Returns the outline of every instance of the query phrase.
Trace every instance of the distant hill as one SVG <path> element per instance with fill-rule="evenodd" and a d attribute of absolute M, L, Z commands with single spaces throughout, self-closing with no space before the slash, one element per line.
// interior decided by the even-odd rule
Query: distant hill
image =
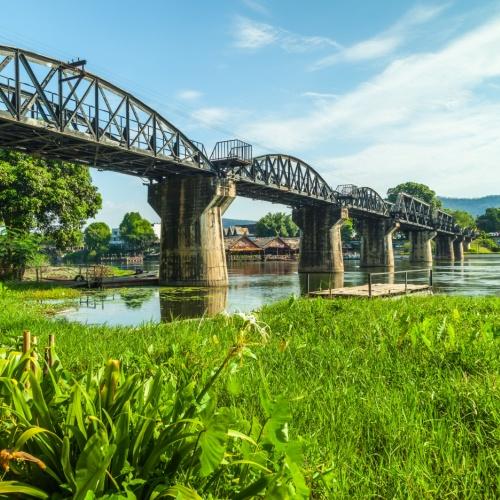
<path fill-rule="evenodd" d="M 256 221 L 247 220 L 222 218 L 223 226 L 223 227 L 238 226 L 243 226 L 252 225 L 256 224 Z"/>
<path fill-rule="evenodd" d="M 462 198 L 440 197 L 444 207 L 449 209 L 458 210 L 463 210 L 468 212 L 475 216 L 481 215 L 485 212 L 486 208 L 500 208 L 500 195 L 491 195 L 478 198 Z"/>

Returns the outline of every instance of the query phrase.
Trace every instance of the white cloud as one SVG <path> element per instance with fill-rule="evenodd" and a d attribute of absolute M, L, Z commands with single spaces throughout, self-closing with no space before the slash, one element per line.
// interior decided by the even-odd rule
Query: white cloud
<path fill-rule="evenodd" d="M 400 19 L 386 31 L 370 39 L 364 40 L 350 46 L 342 48 L 337 52 L 321 59 L 315 62 L 310 68 L 314 70 L 321 69 L 342 62 L 355 62 L 376 59 L 392 54 L 397 48 L 401 46 L 410 35 L 412 28 L 430 21 L 439 15 L 449 5 L 446 4 L 438 6 L 418 6 L 411 9 Z"/>
<path fill-rule="evenodd" d="M 177 93 L 177 98 L 181 100 L 189 101 L 193 101 L 199 99 L 203 95 L 200 91 L 189 89 L 184 89 L 186 90 L 182 90 Z"/>
<path fill-rule="evenodd" d="M 261 3 L 255 0 L 242 0 L 245 5 L 250 9 L 260 14 L 265 15 L 269 15 L 269 11 L 268 8 Z"/>
<path fill-rule="evenodd" d="M 260 49 L 267 46 L 275 44 L 288 52 L 304 52 L 320 48 L 329 47 L 338 47 L 338 44 L 330 38 L 318 36 L 304 36 L 264 23 L 254 21 L 245 17 L 237 16 L 234 28 L 234 46 L 241 49 L 252 50 Z"/>
<path fill-rule="evenodd" d="M 394 61 L 382 72 L 356 89 L 341 96 L 336 100 L 323 100 L 321 108 L 315 107 L 298 116 L 279 116 L 254 123 L 242 129 L 242 135 L 258 142 L 270 145 L 273 149 L 302 155 L 311 162 L 330 172 L 327 176 L 334 185 L 338 181 L 374 185 L 380 189 L 411 178 L 425 182 L 443 194 L 479 195 L 498 188 L 500 184 L 500 169 L 497 162 L 500 157 L 500 100 L 489 91 L 483 94 L 483 88 L 490 88 L 491 79 L 500 77 L 500 17 L 495 19 L 456 39 L 440 50 L 433 53 L 418 54 Z M 351 154 L 336 155 L 332 145 L 335 141 L 358 151 Z M 329 151 L 322 158 L 315 151 Z"/>
<path fill-rule="evenodd" d="M 193 112 L 191 116 L 196 122 L 200 122 L 207 127 L 220 125 L 226 122 L 232 115 L 231 110 L 225 108 L 219 107 L 204 107 L 206 108 L 201 108 Z"/>

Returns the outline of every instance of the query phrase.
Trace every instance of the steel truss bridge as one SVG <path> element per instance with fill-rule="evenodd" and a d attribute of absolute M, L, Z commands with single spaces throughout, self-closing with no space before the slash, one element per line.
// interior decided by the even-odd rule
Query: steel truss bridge
<path fill-rule="evenodd" d="M 197 175 L 209 175 L 233 179 L 236 183 L 238 195 L 295 206 L 327 204 L 347 208 L 352 216 L 393 219 L 404 229 L 433 230 L 450 235 L 463 233 L 451 216 L 410 195 L 400 194 L 394 204 L 388 202 L 371 188 L 346 185 L 333 189 L 314 168 L 298 158 L 283 154 L 275 154 L 253 157 L 251 145 L 238 140 L 218 142 L 209 157 L 203 145 L 190 139 L 161 115 L 128 92 L 85 70 L 85 61 L 63 62 L 14 47 L 0 46 L 0 147 L 15 149 L 54 160 L 68 161 L 145 178 L 157 183 L 170 174 Z"/>

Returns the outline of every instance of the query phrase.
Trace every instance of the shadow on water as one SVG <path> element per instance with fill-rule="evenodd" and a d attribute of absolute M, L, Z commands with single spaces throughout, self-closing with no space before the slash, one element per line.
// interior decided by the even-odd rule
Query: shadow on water
<path fill-rule="evenodd" d="M 298 273 L 297 262 L 233 262 L 229 267 L 229 286 L 225 288 L 179 288 L 161 287 L 135 288 L 97 292 L 82 296 L 74 310 L 66 311 L 62 316 L 70 320 L 84 323 L 118 325 L 138 325 L 145 322 L 168 322 L 173 320 L 215 315 L 225 310 L 230 313 L 239 311 L 248 312 L 289 297 L 307 293 L 307 275 Z M 433 267 L 434 292 L 458 295 L 500 295 L 500 255 L 470 255 L 462 262 L 436 262 Z M 386 269 L 363 269 L 359 267 L 359 261 L 347 260 L 345 264 L 345 273 L 309 274 L 309 291 L 366 284 L 368 279 L 368 272 L 387 271 Z M 404 283 L 404 274 L 392 273 L 373 277 L 373 283 Z M 422 269 L 425 265 L 411 265 L 405 257 L 398 257 L 395 266 L 395 271 Z M 423 272 L 407 274 L 410 283 L 427 283 L 429 278 L 428 269 Z"/>

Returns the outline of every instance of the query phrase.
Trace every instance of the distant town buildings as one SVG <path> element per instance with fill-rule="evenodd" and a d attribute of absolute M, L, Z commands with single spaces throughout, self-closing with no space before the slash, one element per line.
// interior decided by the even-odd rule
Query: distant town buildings
<path fill-rule="evenodd" d="M 124 245 L 124 241 L 121 237 L 119 228 L 112 228 L 111 232 L 111 236 L 110 245 L 116 247 L 120 247 Z"/>

